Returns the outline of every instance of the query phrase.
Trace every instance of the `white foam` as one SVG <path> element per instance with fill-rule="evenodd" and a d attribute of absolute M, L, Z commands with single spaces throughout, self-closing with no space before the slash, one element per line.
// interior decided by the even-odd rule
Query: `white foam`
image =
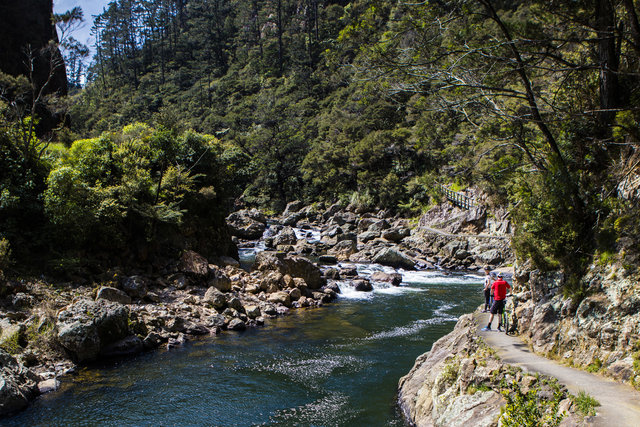
<path fill-rule="evenodd" d="M 368 292 L 356 291 L 353 285 L 348 281 L 336 281 L 339 287 L 341 292 L 338 296 L 338 298 L 341 298 L 355 300 L 363 300 L 372 299 L 374 295 L 372 292 Z"/>
<path fill-rule="evenodd" d="M 431 270 L 427 271 L 405 271 L 401 270 L 400 273 L 402 274 L 404 283 L 425 284 L 481 284 L 483 280 L 483 276 L 471 274 L 459 275 L 461 274 L 448 274 L 438 271 Z"/>
<path fill-rule="evenodd" d="M 315 242 L 320 241 L 321 237 L 321 232 L 317 229 L 306 229 L 294 228 L 295 235 L 299 239 L 305 239 L 309 242 Z"/>
<path fill-rule="evenodd" d="M 372 340 L 379 340 L 398 337 L 404 337 L 414 335 L 429 326 L 432 325 L 440 324 L 457 320 L 457 318 L 450 316 L 438 316 L 428 319 L 423 319 L 417 320 L 408 325 L 394 328 L 387 331 L 381 331 L 365 338 L 365 340 L 371 341 Z"/>

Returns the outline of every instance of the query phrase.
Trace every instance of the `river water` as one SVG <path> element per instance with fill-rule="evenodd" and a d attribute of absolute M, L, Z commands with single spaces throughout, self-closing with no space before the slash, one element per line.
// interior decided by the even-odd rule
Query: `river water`
<path fill-rule="evenodd" d="M 76 425 L 138 426 L 145 425 L 272 426 L 404 426 L 396 407 L 397 381 L 410 370 L 417 356 L 429 350 L 435 341 L 453 329 L 456 319 L 462 314 L 470 312 L 482 302 L 481 287 L 482 277 L 474 274 L 449 274 L 433 271 L 403 272 L 403 284 L 397 288 L 376 284 L 372 293 L 355 292 L 347 282 L 340 283 L 342 293 L 336 302 L 317 309 L 292 310 L 291 315 L 269 320 L 266 326 L 239 333 L 226 332 L 217 337 L 193 341 L 176 350 L 151 352 L 110 365 L 85 368 L 66 378 L 59 390 L 40 397 L 25 411 L 11 418 L 0 420 L 0 424 L 13 426 Z M 383 267 L 359 265 L 358 269 L 363 276 Z"/>

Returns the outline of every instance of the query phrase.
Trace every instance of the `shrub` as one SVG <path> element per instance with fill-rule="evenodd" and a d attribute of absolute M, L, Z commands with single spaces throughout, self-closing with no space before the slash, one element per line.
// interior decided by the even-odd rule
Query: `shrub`
<path fill-rule="evenodd" d="M 1 238 L 0 241 L 0 277 L 1 279 L 2 272 L 8 268 L 11 263 L 11 251 L 9 242 L 6 238 Z"/>
<path fill-rule="evenodd" d="M 578 412 L 586 417 L 596 415 L 595 408 L 601 404 L 595 399 L 584 391 L 580 391 L 577 396 L 572 396 L 572 400 L 577 409 Z"/>
<path fill-rule="evenodd" d="M 541 399 L 538 394 L 539 388 L 530 389 L 527 393 L 523 393 L 520 389 L 517 383 L 514 382 L 509 389 L 503 390 L 502 393 L 508 403 L 501 410 L 500 421 L 501 425 L 507 427 L 532 427 L 545 426 L 550 427 L 559 425 L 565 414 L 558 412 L 559 403 L 562 397 L 562 393 L 557 388 L 554 392 L 554 397 L 550 400 Z"/>

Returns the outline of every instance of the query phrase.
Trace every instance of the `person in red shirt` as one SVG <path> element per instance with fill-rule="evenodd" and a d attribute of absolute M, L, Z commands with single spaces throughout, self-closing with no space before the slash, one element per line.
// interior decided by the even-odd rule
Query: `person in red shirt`
<path fill-rule="evenodd" d="M 512 287 L 503 279 L 503 274 L 498 274 L 497 278 L 499 279 L 492 284 L 491 288 L 494 296 L 494 302 L 491 308 L 491 313 L 488 325 L 481 330 L 486 331 L 490 331 L 492 322 L 495 314 L 500 314 L 499 318 L 498 331 L 502 331 L 501 327 L 502 315 L 504 309 L 506 298 L 507 290 Z"/>

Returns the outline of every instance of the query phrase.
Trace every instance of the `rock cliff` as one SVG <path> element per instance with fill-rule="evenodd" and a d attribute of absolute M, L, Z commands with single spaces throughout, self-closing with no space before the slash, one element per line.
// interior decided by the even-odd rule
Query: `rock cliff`
<path fill-rule="evenodd" d="M 556 419 L 562 425 L 577 425 L 583 420 L 575 413 L 569 393 L 554 380 L 522 372 L 519 368 L 503 363 L 476 333 L 478 327 L 470 314 L 460 318 L 453 331 L 436 342 L 430 351 L 418 357 L 413 368 L 399 383 L 398 403 L 407 420 L 415 426 L 478 426 L 517 425 L 522 416 L 531 416 L 530 420 L 543 424 Z"/>
<path fill-rule="evenodd" d="M 542 272 L 527 265 L 518 266 L 515 270 L 515 283 L 514 290 L 517 294 L 515 313 L 520 335 L 530 343 L 535 352 L 593 372 L 597 372 L 634 385 L 640 385 L 640 284 L 638 274 L 623 266 L 612 264 L 603 266 L 594 264 L 583 280 L 587 285 L 587 296 L 580 300 L 576 297 L 567 297 L 561 292 L 565 276 L 560 272 Z"/>

